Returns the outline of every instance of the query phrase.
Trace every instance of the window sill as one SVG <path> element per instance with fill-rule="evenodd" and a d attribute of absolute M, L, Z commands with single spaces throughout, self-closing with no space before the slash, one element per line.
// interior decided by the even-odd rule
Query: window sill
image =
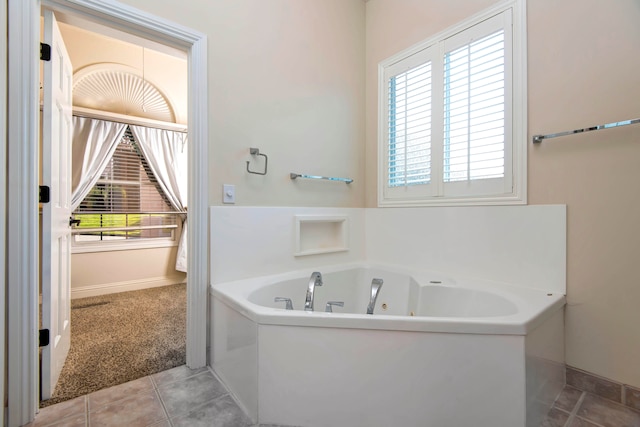
<path fill-rule="evenodd" d="M 163 248 L 168 247 L 178 246 L 178 242 L 173 240 L 164 240 L 160 241 L 146 240 L 148 241 L 128 242 L 114 242 L 102 243 L 72 244 L 71 251 L 72 254 L 81 253 L 108 252 L 115 251 L 121 251 L 145 249 Z"/>
<path fill-rule="evenodd" d="M 495 197 L 483 197 L 449 198 L 417 199 L 380 199 L 377 206 L 381 208 L 388 207 L 424 207 L 447 206 L 466 206 L 509 205 L 527 205 L 526 197 L 514 196 L 507 196 L 501 197 L 497 196 Z"/>

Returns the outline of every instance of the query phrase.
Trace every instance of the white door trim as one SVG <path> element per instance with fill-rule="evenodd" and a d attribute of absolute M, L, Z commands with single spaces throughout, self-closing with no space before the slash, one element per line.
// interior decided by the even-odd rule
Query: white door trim
<path fill-rule="evenodd" d="M 39 101 L 37 87 L 39 76 L 35 54 L 39 49 L 39 5 L 34 1 L 8 0 L 8 92 L 7 217 L 7 326 L 8 334 L 7 341 L 7 392 L 8 402 L 7 413 L 9 426 L 19 426 L 31 420 L 37 407 L 38 389 L 37 317 L 38 313 L 38 193 L 38 121 Z"/>
<path fill-rule="evenodd" d="M 5 297 L 7 280 L 6 282 L 5 257 L 7 248 L 6 221 L 6 189 L 7 177 L 6 173 L 0 173 L 0 240 L 6 243 L 0 247 L 0 280 L 2 284 L 0 296 L 0 395 L 4 401 L 5 391 L 5 370 L 6 364 L 5 351 L 6 329 L 5 316 L 6 302 Z M 7 58 L 7 0 L 0 0 L 0 64 L 2 64 L 0 74 L 2 77 L 0 84 L 0 99 L 7 100 L 7 76 L 6 72 Z M 0 164 L 6 165 L 7 157 L 7 140 L 5 136 L 7 135 L 7 107 L 6 102 L 1 102 L 0 107 L 0 139 Z M 5 404 L 0 405 L 0 425 L 5 425 Z"/>
<path fill-rule="evenodd" d="M 39 65 L 37 54 L 39 50 L 39 21 L 41 2 L 37 0 L 8 0 L 8 144 L 7 245 L 8 332 L 8 426 L 19 426 L 32 421 L 38 408 L 38 349 L 37 345 L 38 313 L 38 160 Z M 57 11 L 75 14 L 138 36 L 156 40 L 162 43 L 188 52 L 189 106 L 189 200 L 187 315 L 187 365 L 192 368 L 206 366 L 208 259 L 208 219 L 207 215 L 208 187 L 208 165 L 207 39 L 205 35 L 112 0 L 45 0 L 41 3 Z"/>

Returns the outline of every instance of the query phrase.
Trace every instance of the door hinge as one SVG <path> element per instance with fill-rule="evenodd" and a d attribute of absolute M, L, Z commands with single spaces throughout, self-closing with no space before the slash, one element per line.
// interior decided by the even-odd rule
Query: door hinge
<path fill-rule="evenodd" d="M 49 203 L 50 201 L 50 188 L 47 186 L 39 186 L 39 202 L 42 203 Z"/>
<path fill-rule="evenodd" d="M 41 347 L 48 346 L 50 342 L 50 333 L 49 329 L 43 329 L 39 330 L 39 347 Z"/>
<path fill-rule="evenodd" d="M 44 43 L 40 43 L 40 60 L 49 61 L 51 60 L 51 46 L 47 44 Z"/>

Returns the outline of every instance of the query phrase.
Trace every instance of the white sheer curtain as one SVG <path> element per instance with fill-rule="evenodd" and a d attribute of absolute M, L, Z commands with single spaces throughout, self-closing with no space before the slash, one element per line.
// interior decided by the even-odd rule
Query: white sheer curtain
<path fill-rule="evenodd" d="M 162 190 L 174 208 L 182 213 L 187 211 L 187 134 L 183 132 L 178 132 L 161 129 L 130 125 L 131 130 L 134 137 Z M 175 270 L 186 272 L 187 268 L 187 221 L 185 216 L 179 243 Z"/>
<path fill-rule="evenodd" d="M 76 209 L 94 186 L 101 175 L 112 156 L 125 131 L 127 125 L 125 124 L 95 119 L 73 116 L 72 169 L 72 211 Z"/>

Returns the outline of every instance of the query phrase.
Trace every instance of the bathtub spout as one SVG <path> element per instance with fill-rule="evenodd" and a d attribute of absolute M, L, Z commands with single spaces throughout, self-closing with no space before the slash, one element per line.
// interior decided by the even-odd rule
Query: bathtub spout
<path fill-rule="evenodd" d="M 320 272 L 313 272 L 309 280 L 308 288 L 306 292 L 306 295 L 304 309 L 306 311 L 314 311 L 314 292 L 316 286 L 322 286 L 323 282 L 322 281 L 322 277 Z"/>
<path fill-rule="evenodd" d="M 383 280 L 381 279 L 375 278 L 372 280 L 371 289 L 371 294 L 370 301 L 367 308 L 366 314 L 373 314 L 375 305 L 379 291 L 383 284 Z"/>

